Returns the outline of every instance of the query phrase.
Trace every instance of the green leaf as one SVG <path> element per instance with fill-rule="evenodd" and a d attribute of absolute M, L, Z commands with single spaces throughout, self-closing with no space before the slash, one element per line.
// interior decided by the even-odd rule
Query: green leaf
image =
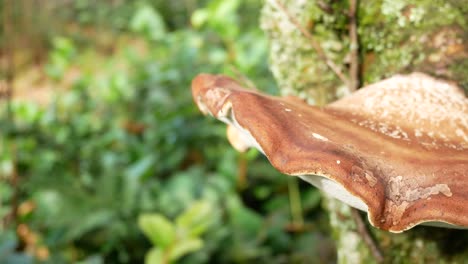
<path fill-rule="evenodd" d="M 164 261 L 164 256 L 162 251 L 158 248 L 153 248 L 146 254 L 145 259 L 145 264 L 157 264 L 168 263 Z"/>
<path fill-rule="evenodd" d="M 218 0 L 213 2 L 214 4 L 210 7 L 210 11 L 211 11 L 213 16 L 217 21 L 218 22 L 225 21 L 225 19 L 231 16 L 235 15 L 235 13 L 239 7 L 240 5 L 240 1 L 238 0 L 225 1 L 223 0 Z"/>
<path fill-rule="evenodd" d="M 175 261 L 182 257 L 183 256 L 189 253 L 194 252 L 202 248 L 203 246 L 203 242 L 201 239 L 195 238 L 190 238 L 192 239 L 188 239 L 180 241 L 174 245 L 170 252 L 169 258 L 171 261 Z"/>
<path fill-rule="evenodd" d="M 153 167 L 155 162 L 154 157 L 155 156 L 149 155 L 146 156 L 137 161 L 129 167 L 127 169 L 125 173 L 128 177 L 136 179 L 140 179 L 145 175 L 151 172 L 151 168 Z"/>
<path fill-rule="evenodd" d="M 135 32 L 142 34 L 149 39 L 154 40 L 159 40 L 164 38 L 166 34 L 166 27 L 162 17 L 154 8 L 149 5 L 142 5 L 136 12 L 132 19 L 130 23 L 130 28 Z"/>
<path fill-rule="evenodd" d="M 211 203 L 207 201 L 199 201 L 194 203 L 183 213 L 177 217 L 176 221 L 176 225 L 181 228 L 188 230 L 189 236 L 198 236 L 205 232 L 212 223 L 213 217 L 213 209 Z"/>
<path fill-rule="evenodd" d="M 45 66 L 45 70 L 48 75 L 54 79 L 57 80 L 61 79 L 64 76 L 65 72 L 75 57 L 77 53 L 76 49 L 73 43 L 70 39 L 62 37 L 57 37 L 52 40 L 53 46 L 53 50 L 49 54 L 49 62 Z"/>
<path fill-rule="evenodd" d="M 191 18 L 191 23 L 195 28 L 199 28 L 206 25 L 217 32 L 221 36 L 224 38 L 232 38 L 238 34 L 239 28 L 235 25 L 237 25 L 238 16 L 237 12 L 241 2 L 238 0 L 231 0 L 227 1 L 223 0 L 215 0 L 210 2 L 208 6 L 204 8 L 198 9 L 194 12 Z"/>
<path fill-rule="evenodd" d="M 262 227 L 263 221 L 262 217 L 256 212 L 249 208 L 244 206 L 239 198 L 240 197 L 230 196 L 227 201 L 227 205 L 230 216 L 232 223 L 233 228 L 238 229 L 240 234 L 242 233 L 250 237 L 255 237 L 258 231 Z"/>
<path fill-rule="evenodd" d="M 138 224 L 140 228 L 147 237 L 151 240 L 153 244 L 160 247 L 164 249 L 171 245 L 175 239 L 175 229 L 173 224 L 165 217 L 159 214 L 142 214 L 138 220 Z"/>
<path fill-rule="evenodd" d="M 210 14 L 209 13 L 206 9 L 198 9 L 194 11 L 191 17 L 191 23 L 194 28 L 199 28 L 205 24 L 209 18 Z"/>
<path fill-rule="evenodd" d="M 211 14 L 212 24 L 214 28 L 219 34 L 225 38 L 232 38 L 236 36 L 239 32 L 239 28 L 235 26 L 238 19 L 237 11 L 240 5 L 240 0 L 233 0 L 227 1 L 221 0 L 213 1 L 213 5 L 209 7 Z"/>
<path fill-rule="evenodd" d="M 260 153 L 257 149 L 253 148 L 250 148 L 245 154 L 245 156 L 248 161 L 252 161 L 256 159 L 260 154 Z"/>
<path fill-rule="evenodd" d="M 137 200 L 139 190 L 142 184 L 142 178 L 151 173 L 155 163 L 154 155 L 147 155 L 136 162 L 126 169 L 124 175 L 123 179 L 124 183 L 122 196 L 123 198 L 122 209 L 127 212 L 130 212 L 134 208 L 138 201 Z"/>
<path fill-rule="evenodd" d="M 147 155 L 136 162 L 126 169 L 123 178 L 124 184 L 122 192 L 122 209 L 126 212 L 130 212 L 134 208 L 138 201 L 137 201 L 139 190 L 142 184 L 142 178 L 145 176 L 150 174 L 154 165 L 154 155 Z"/>
<path fill-rule="evenodd" d="M 58 54 L 62 58 L 69 60 L 73 58 L 76 54 L 77 52 L 75 47 L 71 39 L 63 37 L 57 37 L 52 40 L 54 48 L 54 54 Z"/>
<path fill-rule="evenodd" d="M 113 222 L 114 216 L 115 218 L 114 212 L 108 209 L 103 209 L 99 210 L 96 210 L 93 214 L 89 214 L 81 218 L 76 220 L 74 226 L 67 231 L 64 236 L 67 241 L 71 241 L 77 239 L 81 237 L 86 233 L 91 231 L 91 230 L 100 228 L 108 225 L 108 223 Z"/>

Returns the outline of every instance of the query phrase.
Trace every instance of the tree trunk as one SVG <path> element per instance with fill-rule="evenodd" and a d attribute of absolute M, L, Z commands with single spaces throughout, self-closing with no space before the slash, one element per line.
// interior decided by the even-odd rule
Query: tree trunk
<path fill-rule="evenodd" d="M 356 13 L 348 1 L 318 0 L 266 0 L 262 12 L 261 25 L 270 40 L 270 67 L 283 95 L 295 95 L 307 100 L 311 104 L 322 105 L 346 95 L 352 90 L 356 83 L 369 84 L 398 73 L 407 73 L 415 71 L 426 72 L 436 77 L 449 79 L 457 82 L 467 93 L 468 81 L 468 1 L 415 0 L 411 1 L 396 0 L 392 1 L 383 0 L 358 2 L 350 0 L 356 7 Z M 365 221 L 368 229 L 384 256 L 384 263 L 466 263 L 468 259 L 468 231 L 420 226 L 400 234 L 394 234 L 374 228 Z M 324 205 L 329 215 L 330 223 L 337 246 L 338 263 L 377 263 L 376 259 L 353 218 L 351 208 L 331 198 L 324 198 Z"/>

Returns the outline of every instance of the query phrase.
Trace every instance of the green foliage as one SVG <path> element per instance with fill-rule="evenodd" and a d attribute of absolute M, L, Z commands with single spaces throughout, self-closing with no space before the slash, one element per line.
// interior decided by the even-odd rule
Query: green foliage
<path fill-rule="evenodd" d="M 176 261 L 188 253 L 196 251 L 202 248 L 204 244 L 200 236 L 207 231 L 210 225 L 212 225 L 216 219 L 213 214 L 214 210 L 209 201 L 199 201 L 193 203 L 190 207 L 178 216 L 173 223 L 161 214 L 145 214 L 140 216 L 138 221 L 140 228 L 156 247 L 150 250 L 146 257 L 146 263 L 150 264 L 171 263 Z"/>
<path fill-rule="evenodd" d="M 240 29 L 231 25 L 238 24 L 239 18 L 239 14 L 236 12 L 239 8 L 240 4 L 240 0 L 224 1 L 220 0 L 216 0 L 211 2 L 207 7 L 196 10 L 193 14 L 191 18 L 192 25 L 197 28 L 207 25 L 223 38 L 228 39 L 233 39 L 238 36 Z"/>
<path fill-rule="evenodd" d="M 73 44 L 69 39 L 62 37 L 55 37 L 52 41 L 53 48 L 49 55 L 49 62 L 45 68 L 46 73 L 52 78 L 56 80 L 59 80 L 63 78 L 65 72 L 68 68 L 75 57 L 77 52 Z"/>
<path fill-rule="evenodd" d="M 130 23 L 130 28 L 135 32 L 143 34 L 147 38 L 151 40 L 160 40 L 164 38 L 166 33 L 166 28 L 162 17 L 155 9 L 148 5 L 141 5 L 137 10 Z"/>
<path fill-rule="evenodd" d="M 242 72 L 256 84 L 270 93 L 277 93 L 267 66 L 267 44 L 257 25 L 259 1 L 238 1 L 234 4 L 217 1 L 193 10 L 222 11 L 224 16 L 209 16 L 196 29 L 177 26 L 194 16 L 187 11 L 181 20 L 172 20 L 168 1 L 157 2 L 143 1 L 137 4 L 128 4 L 128 23 L 124 26 L 131 31 L 114 35 L 112 56 L 91 43 L 109 31 L 85 42 L 82 36 L 55 37 L 46 72 L 56 85 L 64 83 L 68 86 L 57 89 L 49 106 L 41 106 L 28 102 L 12 103 L 13 118 L 9 119 L 4 110 L 0 116 L 2 135 L 0 153 L 0 168 L 5 175 L 10 175 L 14 166 L 20 178 L 19 201 L 34 204 L 35 209 L 18 217 L 18 223 L 28 226 L 37 237 L 34 247 L 44 246 L 49 250 L 48 263 L 140 263 L 146 258 L 149 263 L 165 256 L 170 248 L 170 259 L 178 263 L 204 263 L 261 262 L 282 263 L 289 260 L 311 258 L 321 246 L 333 253 L 333 247 L 325 237 L 313 243 L 304 243 L 310 232 L 289 232 L 287 228 L 291 221 L 286 177 L 276 172 L 258 152 L 239 154 L 230 147 L 225 137 L 225 126 L 202 116 L 192 101 L 189 82 L 199 72 L 214 72 L 235 75 Z M 302 188 L 303 212 L 317 222 L 312 229 L 308 224 L 303 230 L 315 230 L 316 237 L 327 227 L 325 218 L 320 212 L 318 199 L 308 199 L 318 193 L 304 183 Z M 0 214 L 7 214 L 14 189 L 10 184 L 0 182 Z M 91 12 L 92 1 L 80 1 L 80 13 Z M 24 238 L 14 234 L 16 225 L 8 226 L 11 236 L 6 239 L 25 242 Z M 83 15 L 86 26 L 90 26 L 94 16 Z M 240 170 L 240 162 L 246 163 L 247 171 Z"/>

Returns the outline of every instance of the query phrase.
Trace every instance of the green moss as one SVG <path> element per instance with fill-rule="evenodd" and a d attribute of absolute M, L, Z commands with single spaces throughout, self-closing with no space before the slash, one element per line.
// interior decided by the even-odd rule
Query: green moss
<path fill-rule="evenodd" d="M 468 25 L 466 13 L 468 12 L 468 1 L 416 0 L 378 0 L 374 1 L 361 1 L 358 14 L 358 26 L 361 66 L 361 78 L 364 84 L 369 84 L 398 73 L 407 73 L 415 71 L 422 71 L 438 77 L 454 80 L 467 90 L 468 76 L 467 72 L 468 56 L 467 39 Z M 344 94 L 344 85 L 317 55 L 310 42 L 289 20 L 282 10 L 275 5 L 276 1 L 266 1 L 262 13 L 261 26 L 270 39 L 270 59 L 271 69 L 284 95 L 295 95 L 305 99 L 311 103 L 320 105 L 336 99 Z M 290 14 L 296 18 L 303 27 L 310 31 L 323 48 L 327 56 L 340 66 L 344 74 L 348 72 L 349 62 L 348 9 L 347 1 L 294 1 L 281 1 Z"/>
<path fill-rule="evenodd" d="M 356 230 L 356 225 L 351 216 L 351 211 L 350 207 L 335 199 L 328 197 L 324 201 L 324 206 L 329 213 L 330 221 L 330 225 L 333 231 L 333 236 L 337 244 L 337 255 L 338 263 L 375 263 L 368 249 L 363 242 L 362 239 Z"/>
<path fill-rule="evenodd" d="M 403 263 L 413 264 L 436 263 L 465 263 L 464 261 L 468 259 L 468 231 L 420 226 L 399 234 L 391 233 L 374 228 L 367 223 L 368 228 L 375 239 L 377 244 L 381 249 L 384 256 L 384 263 Z M 332 229 L 332 233 L 337 245 L 337 255 L 338 263 L 374 263 L 376 262 L 368 247 L 363 241 L 361 235 L 357 232 L 355 223 L 351 215 L 350 207 L 335 199 L 327 197 L 323 199 L 325 207 L 329 213 L 330 225 Z"/>
<path fill-rule="evenodd" d="M 326 65 L 320 61 L 311 44 L 309 39 L 305 38 L 282 10 L 275 5 L 275 1 L 267 1 L 262 11 L 261 27 L 267 34 L 270 40 L 270 67 L 282 91 L 282 95 L 295 95 L 307 100 L 311 103 L 316 104 L 323 104 L 336 98 L 334 94 L 327 91 L 335 90 L 339 83 L 334 76 L 328 69 Z M 338 36 L 334 32 L 327 29 L 324 25 L 331 24 L 336 24 L 339 30 L 340 19 L 333 19 L 324 15 L 322 11 L 317 7 L 313 1 L 287 1 L 283 4 L 288 7 L 288 13 L 295 17 L 305 28 L 317 30 L 318 34 L 316 35 L 317 41 L 321 42 L 324 49 L 327 54 L 335 59 L 342 59 L 344 47 Z M 315 20 L 325 21 L 323 25 L 318 24 L 316 28 L 310 23 Z"/>
<path fill-rule="evenodd" d="M 363 77 L 364 83 L 371 83 L 395 74 L 416 71 L 423 71 L 439 77 L 456 80 L 461 84 L 467 82 L 468 74 L 454 71 L 452 67 L 460 62 L 454 59 L 465 56 L 461 61 L 466 61 L 466 47 L 461 49 L 460 42 L 467 42 L 462 38 L 467 29 L 467 21 L 460 8 L 459 2 L 449 1 L 415 0 L 411 1 L 393 0 L 381 0 L 383 1 L 362 2 L 359 17 L 359 30 L 361 53 L 363 60 Z M 428 59 L 430 54 L 435 54 L 432 60 Z M 447 32 L 455 32 L 455 34 L 444 34 Z"/>

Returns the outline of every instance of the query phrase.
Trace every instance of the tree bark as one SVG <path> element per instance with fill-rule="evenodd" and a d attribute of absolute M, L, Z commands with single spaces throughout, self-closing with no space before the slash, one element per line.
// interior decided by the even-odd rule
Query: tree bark
<path fill-rule="evenodd" d="M 348 94 L 359 83 L 366 85 L 398 73 L 407 73 L 415 71 L 425 72 L 437 77 L 455 81 L 467 92 L 468 85 L 468 19 L 465 15 L 468 11 L 468 1 L 417 0 L 409 1 L 360 1 L 358 6 L 351 6 L 357 1 L 308 0 L 266 0 L 262 11 L 261 26 L 270 40 L 270 67 L 283 95 L 294 95 L 307 100 L 310 104 L 323 105 Z M 365 219 L 366 226 L 383 255 L 383 263 L 465 263 L 468 258 L 468 231 L 420 226 L 400 234 L 394 234 L 374 228 Z M 378 259 L 363 234 L 362 227 L 356 225 L 351 209 L 339 201 L 324 197 L 324 208 L 328 212 L 333 236 L 336 242 L 338 263 L 377 263 Z M 345 82 L 330 65 L 330 61 L 338 68 L 339 72 L 351 74 L 345 78 L 352 81 Z M 357 16 L 351 16 L 351 11 L 355 7 Z"/>

